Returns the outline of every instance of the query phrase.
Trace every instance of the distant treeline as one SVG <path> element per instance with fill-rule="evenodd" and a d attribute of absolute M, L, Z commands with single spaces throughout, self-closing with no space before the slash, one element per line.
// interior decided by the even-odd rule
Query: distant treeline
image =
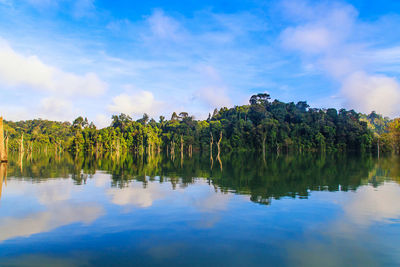
<path fill-rule="evenodd" d="M 197 120 L 186 112 L 173 113 L 169 120 L 162 116 L 157 121 L 144 114 L 142 118 L 136 121 L 126 114 L 113 115 L 111 126 L 99 130 L 85 118 L 79 117 L 71 123 L 50 121 L 41 119 L 15 122 L 5 121 L 5 131 L 9 139 L 9 150 L 20 151 L 22 139 L 25 152 L 36 151 L 107 152 L 114 152 L 131 151 L 137 153 L 158 153 L 162 151 L 171 154 L 198 151 L 218 153 L 225 151 L 252 150 L 281 152 L 292 151 L 310 151 L 314 150 L 329 151 L 343 151 L 347 150 L 362 151 L 390 151 L 399 152 L 400 136 L 400 119 L 391 120 L 373 112 L 368 115 L 361 114 L 351 110 L 329 108 L 325 109 L 310 108 L 306 101 L 285 103 L 277 100 L 271 101 L 269 94 L 258 94 L 251 97 L 248 105 L 217 109 L 205 120 Z"/>

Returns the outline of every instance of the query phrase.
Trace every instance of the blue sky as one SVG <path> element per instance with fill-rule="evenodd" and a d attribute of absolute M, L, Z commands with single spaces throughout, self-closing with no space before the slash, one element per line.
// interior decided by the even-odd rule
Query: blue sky
<path fill-rule="evenodd" d="M 204 118 L 216 107 L 246 104 L 252 93 L 269 92 L 272 97 L 283 101 L 296 101 L 306 100 L 314 107 L 343 107 L 363 112 L 377 111 L 391 117 L 400 116 L 400 87 L 399 83 L 400 59 L 400 4 L 395 1 L 256 1 L 184 1 L 166 1 L 36 0 L 0 0 L 0 71 L 1 113 L 5 118 L 14 120 L 39 118 L 70 121 L 81 114 L 102 127 L 109 123 L 111 115 L 123 112 L 137 119 L 145 112 L 156 118 L 160 115 L 170 116 L 173 111 L 186 111 L 198 118 Z"/>

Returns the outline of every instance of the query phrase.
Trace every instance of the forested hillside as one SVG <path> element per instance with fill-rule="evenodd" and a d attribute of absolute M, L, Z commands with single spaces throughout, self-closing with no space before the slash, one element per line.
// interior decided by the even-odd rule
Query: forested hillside
<path fill-rule="evenodd" d="M 93 123 L 89 123 L 86 118 L 78 117 L 73 123 L 48 121 L 41 119 L 17 122 L 5 121 L 5 131 L 9 139 L 9 150 L 19 150 L 22 133 L 25 151 L 43 150 L 67 150 L 72 152 L 89 151 L 112 151 L 116 152 L 129 151 L 140 153 L 154 153 L 163 151 L 169 153 L 192 153 L 192 151 L 223 151 L 252 150 L 282 152 L 319 150 L 330 151 L 346 150 L 367 151 L 375 150 L 378 143 L 382 144 L 380 149 L 387 151 L 393 150 L 398 152 L 399 142 L 399 119 L 391 121 L 373 112 L 369 116 L 343 109 L 337 110 L 332 108 L 326 109 L 310 108 L 307 102 L 285 103 L 277 100 L 271 101 L 269 94 L 258 94 L 251 97 L 248 105 L 217 109 L 205 120 L 197 120 L 186 112 L 174 113 L 168 121 L 162 115 L 157 122 L 146 114 L 140 119 L 136 121 L 126 114 L 114 115 L 110 126 L 102 129 L 97 129 Z"/>

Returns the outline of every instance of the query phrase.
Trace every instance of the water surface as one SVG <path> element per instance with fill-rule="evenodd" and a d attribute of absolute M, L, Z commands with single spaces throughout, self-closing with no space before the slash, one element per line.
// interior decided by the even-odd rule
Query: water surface
<path fill-rule="evenodd" d="M 144 266 L 357 266 L 400 266 L 400 158 L 392 156 L 378 159 L 370 155 L 312 154 L 268 156 L 266 160 L 255 154 L 230 154 L 212 162 L 205 156 L 195 155 L 191 158 L 157 156 L 137 157 L 130 155 L 80 156 L 39 154 L 19 156 L 13 155 L 8 165 L 0 165 L 1 190 L 0 209 L 0 266 Z"/>

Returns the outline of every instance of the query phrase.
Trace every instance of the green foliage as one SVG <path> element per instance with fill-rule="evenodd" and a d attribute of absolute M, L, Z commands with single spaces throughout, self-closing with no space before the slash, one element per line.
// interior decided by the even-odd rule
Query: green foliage
<path fill-rule="evenodd" d="M 377 136 L 383 135 L 387 129 L 388 119 L 374 113 L 367 115 L 357 113 L 353 110 L 320 109 L 310 108 L 306 101 L 285 103 L 277 100 L 271 102 L 269 94 L 258 94 L 251 97 L 249 105 L 237 106 L 230 108 L 215 109 L 212 115 L 206 120 L 196 120 L 186 112 L 173 113 L 170 120 L 166 120 L 162 115 L 158 123 L 146 114 L 136 121 L 126 114 L 113 115 L 111 126 L 98 130 L 93 123 L 89 123 L 87 118 L 79 117 L 71 124 L 44 120 L 36 120 L 15 122 L 7 121 L 5 129 L 9 137 L 10 150 L 18 150 L 21 133 L 24 137 L 26 150 L 60 149 L 75 152 L 88 151 L 96 152 L 107 151 L 114 152 L 131 151 L 137 153 L 153 153 L 161 151 L 180 151 L 182 136 L 184 152 L 190 149 L 201 151 L 210 151 L 210 137 L 213 136 L 215 145 L 222 132 L 221 151 L 238 150 L 302 151 L 319 150 L 333 151 L 342 150 L 369 150 L 377 143 Z"/>

